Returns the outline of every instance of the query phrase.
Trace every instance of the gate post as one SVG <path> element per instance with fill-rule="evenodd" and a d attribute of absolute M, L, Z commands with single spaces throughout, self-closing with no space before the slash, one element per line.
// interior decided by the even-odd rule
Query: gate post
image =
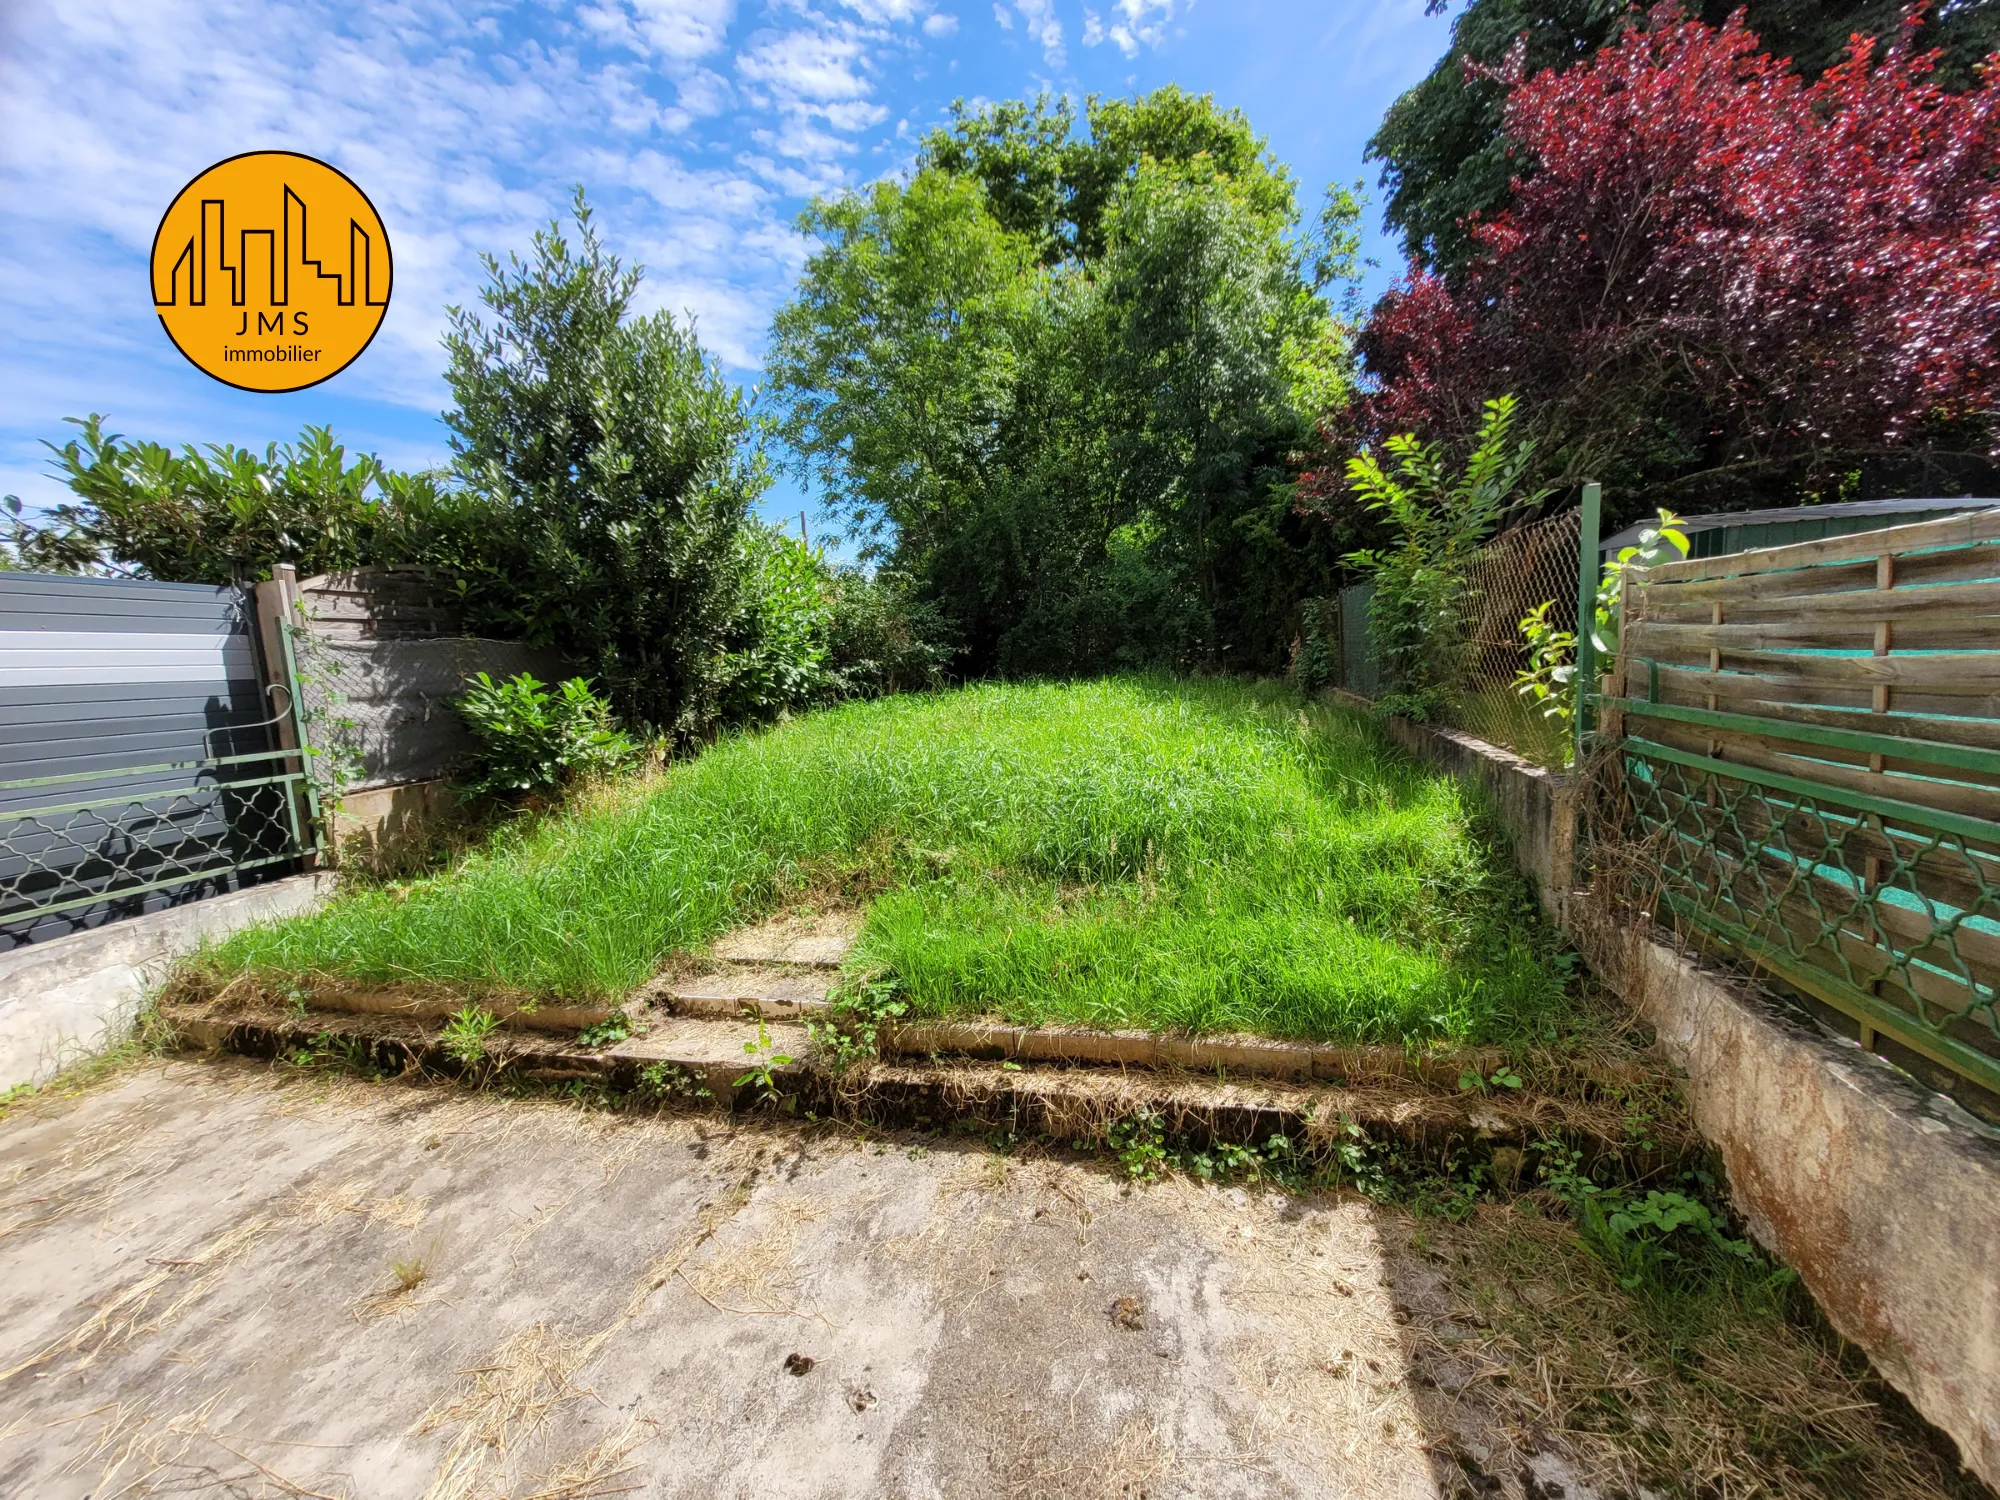
<path fill-rule="evenodd" d="M 295 770 L 302 774 L 301 795 L 293 800 L 299 825 L 302 868 L 310 871 L 318 866 L 322 837 L 318 799 L 302 717 L 301 693 L 291 635 L 299 606 L 295 567 L 289 563 L 274 564 L 271 578 L 255 584 L 254 605 L 267 702 L 273 704 L 279 748 L 291 752 Z M 282 693 L 282 707 L 276 702 Z"/>

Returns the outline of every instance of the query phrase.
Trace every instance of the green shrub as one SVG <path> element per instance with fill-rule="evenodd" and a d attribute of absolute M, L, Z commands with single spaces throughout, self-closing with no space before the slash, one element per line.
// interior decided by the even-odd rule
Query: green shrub
<path fill-rule="evenodd" d="M 829 697 L 828 636 L 833 614 L 829 569 L 806 544 L 779 529 L 751 520 L 739 532 L 738 551 L 743 589 L 740 609 L 723 665 L 722 714 L 728 722 L 758 722 Z"/>
<path fill-rule="evenodd" d="M 1303 692 L 1315 692 L 1338 681 L 1340 676 L 1340 651 L 1338 600 L 1320 597 L 1302 601 L 1300 628 L 1295 640 L 1289 674 Z"/>
<path fill-rule="evenodd" d="M 955 648 L 949 625 L 933 601 L 915 595 L 905 580 L 885 572 L 868 575 L 852 570 L 839 570 L 828 578 L 827 688 L 835 698 L 869 697 L 941 687 Z"/>
<path fill-rule="evenodd" d="M 396 550 L 407 529 L 399 519 L 402 512 L 422 513 L 436 500 L 437 475 L 393 472 L 372 455 L 349 457 L 327 428 L 306 426 L 296 444 L 270 444 L 262 455 L 221 444 L 185 447 L 179 454 L 163 445 L 105 432 L 102 414 L 71 420 L 82 435 L 59 447 L 49 442 L 59 475 L 78 499 L 50 509 L 40 523 L 28 522 L 12 504 L 8 546 L 19 566 L 42 572 L 114 571 L 169 581 L 224 586 L 268 577 L 274 563 L 292 563 L 303 577 L 402 559 Z"/>
<path fill-rule="evenodd" d="M 628 724 L 684 743 L 712 726 L 729 679 L 727 636 L 740 618 L 743 558 L 739 537 L 750 503 L 767 482 L 743 394 L 710 362 L 692 330 L 662 312 L 634 316 L 631 305 L 641 276 L 603 249 L 580 191 L 574 204 L 575 242 L 553 223 L 535 236 L 527 259 L 487 260 L 488 283 L 480 296 L 491 318 L 454 308 L 445 342 L 455 409 L 446 414 L 460 477 L 495 507 L 488 523 L 519 548 L 512 579 L 531 643 L 554 645 L 591 672 Z"/>
<path fill-rule="evenodd" d="M 467 693 L 453 704 L 478 742 L 461 773 L 467 795 L 506 795 L 555 789 L 618 769 L 635 759 L 638 747 L 614 722 L 609 708 L 581 677 L 569 679 L 552 692 L 527 672 L 500 683 L 483 671 L 470 680 Z"/>
<path fill-rule="evenodd" d="M 1506 512 L 1533 508 L 1550 492 L 1517 493 L 1534 451 L 1533 441 L 1508 442 L 1518 402 L 1510 395 L 1489 401 L 1462 476 L 1451 477 L 1443 448 L 1404 433 L 1386 442 L 1395 473 L 1385 470 L 1375 455 L 1365 451 L 1349 461 L 1347 479 L 1371 510 L 1385 513 L 1397 532 L 1394 547 L 1353 553 L 1349 560 L 1378 585 L 1370 603 L 1369 640 L 1383 671 L 1387 690 L 1377 705 L 1426 720 L 1440 712 L 1462 683 L 1465 657 L 1468 577 L 1481 547 Z"/>

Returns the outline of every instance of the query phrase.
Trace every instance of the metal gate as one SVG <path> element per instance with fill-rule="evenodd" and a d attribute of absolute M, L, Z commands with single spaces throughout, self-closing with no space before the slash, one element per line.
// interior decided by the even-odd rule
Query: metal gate
<path fill-rule="evenodd" d="M 316 799 L 292 723 L 294 684 L 288 640 L 275 643 L 277 671 L 264 671 L 245 591 L 128 580 L 0 572 L 0 951 L 291 872 L 319 849 Z"/>

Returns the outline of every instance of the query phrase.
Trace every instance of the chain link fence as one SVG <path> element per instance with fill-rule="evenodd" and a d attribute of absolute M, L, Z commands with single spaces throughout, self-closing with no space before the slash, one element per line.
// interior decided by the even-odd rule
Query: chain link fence
<path fill-rule="evenodd" d="M 1575 631 L 1580 515 L 1575 510 L 1501 534 L 1484 548 L 1467 581 L 1462 682 L 1446 710 L 1449 725 L 1546 767 L 1561 767 L 1570 755 L 1570 730 L 1566 721 L 1544 716 L 1541 703 L 1521 695 L 1514 684 L 1528 664 L 1528 649 L 1520 624 L 1526 615 L 1547 602 L 1550 624 L 1565 631 Z"/>
<path fill-rule="evenodd" d="M 1546 717 L 1540 701 L 1522 696 L 1515 684 L 1529 664 L 1529 648 L 1520 623 L 1530 612 L 1547 603 L 1548 624 L 1561 631 L 1575 631 L 1581 516 L 1573 510 L 1499 535 L 1482 550 L 1467 580 L 1459 640 L 1460 682 L 1444 707 L 1443 722 L 1541 765 L 1562 768 L 1571 757 L 1572 737 L 1568 720 Z M 1386 679 L 1369 631 L 1375 584 L 1366 582 L 1347 585 L 1330 597 L 1305 601 L 1294 673 L 1309 689 L 1328 685 L 1371 700 L 1397 688 Z"/>

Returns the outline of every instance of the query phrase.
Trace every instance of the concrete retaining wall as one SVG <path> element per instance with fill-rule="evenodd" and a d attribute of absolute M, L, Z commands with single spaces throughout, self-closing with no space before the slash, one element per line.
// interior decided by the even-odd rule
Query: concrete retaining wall
<path fill-rule="evenodd" d="M 46 1079 L 71 1061 L 116 1042 L 134 1020 L 149 991 L 162 982 L 173 960 L 196 949 L 205 938 L 218 938 L 250 925 L 307 911 L 331 893 L 333 876 L 322 873 L 302 875 L 167 909 L 0 954 L 0 1090 Z"/>
<path fill-rule="evenodd" d="M 1768 997 L 1755 984 L 1673 952 L 1653 932 L 1592 944 L 1594 965 L 1657 1030 L 1665 1057 L 1688 1074 L 1687 1091 L 1697 1126 L 1723 1158 L 1732 1199 L 1756 1240 L 1796 1270 L 1828 1318 L 1927 1419 L 1954 1439 L 1967 1466 L 1992 1485 L 2000 1481 L 2000 1133 L 1878 1058 Z M 1486 790 L 1512 840 L 1517 864 L 1540 888 L 1544 909 L 1569 926 L 1577 793 L 1571 777 L 1547 771 L 1462 733 L 1390 719 L 1390 737 L 1429 763 Z"/>
<path fill-rule="evenodd" d="M 1743 980 L 1722 975 L 1649 939 L 1633 943 L 1619 986 L 1658 1030 L 1664 1053 L 1688 1073 L 1687 1089 L 1697 1126 L 1721 1153 L 1733 1199 L 1756 1239 L 1797 1271 L 1834 1327 L 1866 1352 L 1879 1372 L 1958 1445 L 1964 1462 L 1990 1484 L 2000 1479 L 2000 1134 L 1855 1044 L 1792 1016 Z"/>

